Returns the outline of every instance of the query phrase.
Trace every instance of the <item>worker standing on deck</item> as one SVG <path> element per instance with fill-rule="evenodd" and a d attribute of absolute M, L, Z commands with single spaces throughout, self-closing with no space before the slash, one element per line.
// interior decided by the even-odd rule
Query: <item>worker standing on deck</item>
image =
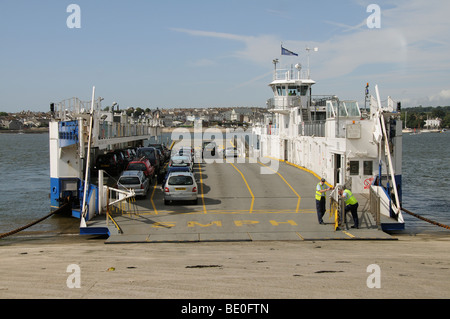
<path fill-rule="evenodd" d="M 334 187 L 330 188 L 330 187 L 326 188 L 325 181 L 323 177 L 320 182 L 317 184 L 316 189 L 316 193 L 315 197 L 316 201 L 316 207 L 319 224 L 324 224 L 323 219 L 326 209 L 326 191 L 328 191 L 334 189 Z"/>
<path fill-rule="evenodd" d="M 350 190 L 342 188 L 339 189 L 339 194 L 341 197 L 345 202 L 345 213 L 349 212 L 350 210 L 353 218 L 354 224 L 351 228 L 359 228 L 359 221 L 358 216 L 357 209 L 359 205 L 358 202 L 355 197 Z"/>

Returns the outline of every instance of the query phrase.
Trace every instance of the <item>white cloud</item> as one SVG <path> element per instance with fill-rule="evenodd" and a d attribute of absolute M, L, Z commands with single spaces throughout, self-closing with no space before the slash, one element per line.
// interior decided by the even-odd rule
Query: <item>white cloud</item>
<path fill-rule="evenodd" d="M 311 63 L 312 73 L 317 81 L 329 80 L 347 82 L 351 79 L 362 77 L 369 81 L 373 78 L 392 95 L 399 99 L 414 101 L 429 101 L 429 103 L 442 103 L 449 104 L 449 90 L 443 88 L 450 87 L 450 26 L 448 15 L 450 11 L 450 1 L 422 0 L 403 0 L 401 1 L 386 1 L 381 4 L 381 29 L 369 29 L 364 21 L 354 26 L 338 21 L 323 21 L 321 22 L 341 27 L 341 32 L 325 40 L 318 42 L 311 42 L 281 39 L 274 35 L 266 34 L 254 36 L 177 28 L 172 30 L 196 36 L 219 38 L 240 42 L 244 45 L 231 56 L 263 66 L 269 66 L 273 58 L 280 56 L 280 42 L 289 49 L 300 54 L 299 60 L 306 67 L 306 54 L 303 50 L 306 46 L 319 47 L 319 52 L 311 52 Z M 363 14 L 369 16 L 365 9 L 368 4 L 360 3 Z M 364 74 L 354 74 L 354 70 L 364 69 Z M 354 94 L 359 92 L 359 88 L 352 88 Z M 392 91 L 391 87 L 397 87 L 396 91 Z M 333 91 L 333 87 L 324 89 Z"/>
<path fill-rule="evenodd" d="M 242 50 L 234 52 L 233 56 L 237 58 L 248 60 L 257 63 L 266 64 L 279 54 L 281 40 L 271 35 L 252 36 L 240 35 L 228 33 L 187 29 L 181 28 L 171 28 L 171 30 L 188 34 L 194 36 L 217 38 L 241 42 L 245 45 Z"/>
<path fill-rule="evenodd" d="M 441 90 L 438 94 L 433 95 L 429 98 L 432 103 L 433 101 L 433 104 L 438 103 L 438 105 L 450 105 L 450 89 L 443 89 L 445 90 Z"/>

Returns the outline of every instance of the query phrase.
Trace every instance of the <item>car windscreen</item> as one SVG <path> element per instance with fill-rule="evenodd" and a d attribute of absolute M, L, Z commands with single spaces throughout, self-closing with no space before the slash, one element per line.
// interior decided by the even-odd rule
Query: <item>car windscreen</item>
<path fill-rule="evenodd" d="M 180 176 L 171 176 L 169 179 L 168 184 L 171 185 L 193 185 L 193 180 L 191 176 L 186 176 L 182 175 Z"/>
<path fill-rule="evenodd" d="M 173 158 L 170 165 L 173 166 L 189 166 L 190 164 L 188 158 Z"/>
<path fill-rule="evenodd" d="M 119 179 L 119 183 L 123 185 L 131 185 L 140 184 L 140 181 L 138 177 L 135 177 L 132 176 L 128 177 L 122 177 Z"/>
<path fill-rule="evenodd" d="M 146 168 L 145 164 L 141 163 L 130 163 L 127 169 L 130 170 L 138 170 L 145 171 L 146 169 Z"/>
<path fill-rule="evenodd" d="M 157 144 L 156 145 L 152 144 L 148 146 L 151 147 L 161 150 L 162 151 L 163 151 L 163 147 L 161 145 Z"/>
<path fill-rule="evenodd" d="M 149 159 L 152 160 L 156 159 L 155 158 L 155 150 L 153 149 L 149 149 L 145 150 L 142 149 L 138 150 L 138 156 L 144 156 Z"/>
<path fill-rule="evenodd" d="M 114 164 L 114 157 L 112 156 L 99 156 L 97 160 L 98 163 L 101 164 Z"/>

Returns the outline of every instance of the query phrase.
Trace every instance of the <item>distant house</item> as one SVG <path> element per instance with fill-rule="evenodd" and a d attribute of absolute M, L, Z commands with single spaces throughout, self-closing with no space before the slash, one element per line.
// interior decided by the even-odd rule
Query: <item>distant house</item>
<path fill-rule="evenodd" d="M 433 119 L 427 119 L 425 122 L 425 127 L 430 128 L 439 128 L 441 125 L 441 119 L 437 118 Z"/>
<path fill-rule="evenodd" d="M 23 123 L 21 121 L 13 119 L 14 120 L 6 121 L 4 127 L 11 130 L 19 130 L 23 129 Z"/>

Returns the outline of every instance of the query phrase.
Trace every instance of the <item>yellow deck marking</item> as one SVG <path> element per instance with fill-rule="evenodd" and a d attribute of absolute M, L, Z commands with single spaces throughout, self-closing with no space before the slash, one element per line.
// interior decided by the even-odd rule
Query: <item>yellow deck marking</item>
<path fill-rule="evenodd" d="M 155 186 L 154 184 L 153 189 L 150 199 L 151 203 L 155 214 L 158 215 L 158 212 L 154 203 L 153 198 L 155 191 L 157 187 L 157 180 L 155 177 Z"/>
<path fill-rule="evenodd" d="M 352 238 L 356 237 L 350 233 L 346 231 L 344 231 L 342 232 L 351 238 Z"/>
<path fill-rule="evenodd" d="M 274 170 L 270 167 L 258 161 L 259 164 L 264 166 L 273 171 L 280 176 L 280 177 L 289 187 L 295 194 L 298 198 L 296 209 L 296 212 L 298 212 L 300 204 L 301 198 L 300 196 L 295 190 L 286 180 L 280 173 Z"/>
<path fill-rule="evenodd" d="M 301 236 L 301 234 L 297 232 L 296 233 L 299 238 L 301 238 L 301 240 L 305 240 L 303 236 Z"/>
<path fill-rule="evenodd" d="M 226 162 L 229 163 L 231 165 L 238 171 L 247 187 L 249 192 L 252 197 L 251 205 L 250 207 L 250 211 L 248 212 L 252 213 L 253 211 L 254 200 L 255 198 L 251 189 L 242 172 L 232 163 L 228 161 Z"/>
<path fill-rule="evenodd" d="M 198 165 L 200 176 L 200 181 L 201 185 L 200 186 L 201 192 L 201 196 L 203 208 L 203 213 L 206 214 L 207 214 L 206 205 L 205 206 L 204 195 L 203 184 L 202 173 L 201 166 L 199 162 Z"/>

